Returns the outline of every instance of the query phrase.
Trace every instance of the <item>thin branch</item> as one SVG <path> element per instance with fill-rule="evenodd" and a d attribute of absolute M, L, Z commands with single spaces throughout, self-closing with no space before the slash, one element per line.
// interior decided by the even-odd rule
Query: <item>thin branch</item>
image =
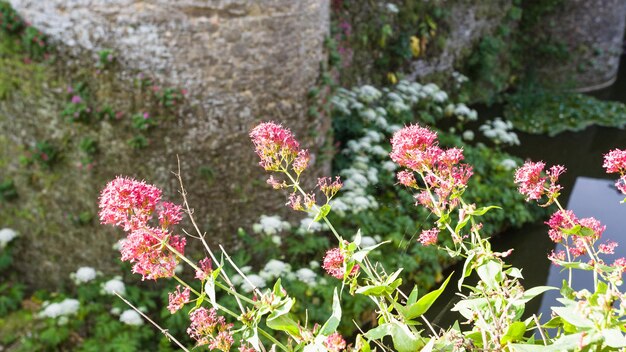
<path fill-rule="evenodd" d="M 175 175 L 179 181 L 180 187 L 180 193 L 183 199 L 183 203 L 186 209 L 186 211 L 198 236 L 214 263 L 219 263 L 219 262 L 207 243 L 205 239 L 205 234 L 201 232 L 193 216 L 193 212 L 190 207 L 186 196 L 186 192 L 183 183 L 182 179 L 180 159 L 177 154 L 177 162 L 178 170 Z M 220 274 L 226 283 L 231 289 L 233 291 L 235 291 L 234 286 L 226 273 L 223 269 Z M 245 314 L 245 309 L 240 299 L 237 295 L 234 295 L 236 301 L 242 313 Z"/>
<path fill-rule="evenodd" d="M 119 297 L 123 302 L 129 306 L 143 317 L 159 330 L 162 334 L 168 338 L 168 340 L 172 341 L 182 349 L 183 351 L 190 352 L 187 348 L 169 333 L 167 329 L 162 328 L 155 322 L 137 308 L 117 292 L 113 290 L 113 293 Z"/>

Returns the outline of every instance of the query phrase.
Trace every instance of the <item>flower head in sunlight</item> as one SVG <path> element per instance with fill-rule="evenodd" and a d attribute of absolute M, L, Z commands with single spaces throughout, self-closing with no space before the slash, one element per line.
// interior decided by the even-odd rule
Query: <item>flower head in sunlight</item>
<path fill-rule="evenodd" d="M 434 145 L 437 137 L 436 133 L 427 128 L 415 124 L 407 126 L 400 130 L 395 132 L 391 140 L 392 149 L 390 156 L 393 161 L 400 165 L 417 171 L 421 171 L 425 167 L 433 164 L 435 158 L 441 153 L 440 149 Z"/>
<path fill-rule="evenodd" d="M 100 210 L 99 215 L 102 224 L 109 224 L 123 227 L 125 231 L 133 230 L 146 225 L 161 198 L 161 190 L 154 186 L 141 181 L 137 181 L 130 178 L 118 177 L 108 183 L 101 193 L 99 203 Z"/>
<path fill-rule="evenodd" d="M 324 342 L 324 346 L 326 347 L 329 352 L 338 352 L 346 348 L 346 342 L 341 335 L 337 332 L 335 332 L 327 337 L 327 338 Z"/>
<path fill-rule="evenodd" d="M 328 250 L 324 258 L 322 267 L 326 270 L 328 274 L 338 279 L 343 279 L 345 271 L 344 262 L 346 258 L 345 257 L 340 248 L 332 248 L 334 249 Z M 351 270 L 350 275 L 353 275 L 357 273 L 359 269 L 359 267 L 356 263 Z"/>
<path fill-rule="evenodd" d="M 297 173 L 302 172 L 308 164 L 309 159 L 308 152 L 300 150 L 300 145 L 294 137 L 291 131 L 273 122 L 266 122 L 258 125 L 251 131 L 249 135 L 255 147 L 255 151 L 261 160 L 260 164 L 265 170 L 272 171 L 278 171 L 281 166 L 286 167 L 297 159 L 297 163 L 293 163 Z"/>
<path fill-rule="evenodd" d="M 619 173 L 623 175 L 626 171 L 626 150 L 615 149 L 604 155 L 604 160 L 603 167 L 605 168 L 607 173 Z"/>
<path fill-rule="evenodd" d="M 516 170 L 514 181 L 518 186 L 518 190 L 522 195 L 526 196 L 526 201 L 535 200 L 540 200 L 545 194 L 548 199 L 543 206 L 549 205 L 557 198 L 562 187 L 558 183 L 559 177 L 565 172 L 565 168 L 560 165 L 553 166 L 544 172 L 545 163 L 541 162 L 537 162 L 527 161 L 525 164 Z"/>
<path fill-rule="evenodd" d="M 176 291 L 168 293 L 168 298 L 169 303 L 167 307 L 171 314 L 173 314 L 180 309 L 187 303 L 189 302 L 190 292 L 190 288 L 186 287 L 181 292 L 180 285 L 177 285 Z"/>
<path fill-rule="evenodd" d="M 439 229 L 437 228 L 432 228 L 434 229 L 427 230 L 423 230 L 420 235 L 418 239 L 418 240 L 422 245 L 426 246 L 436 244 L 438 239 Z"/>
<path fill-rule="evenodd" d="M 214 308 L 208 309 L 201 307 L 191 312 L 189 316 L 191 323 L 187 331 L 190 337 L 196 341 L 198 346 L 203 345 L 208 345 L 210 349 L 217 349 L 223 351 L 229 351 L 231 346 L 234 341 L 231 333 L 232 324 L 227 324 L 223 316 L 218 316 Z"/>

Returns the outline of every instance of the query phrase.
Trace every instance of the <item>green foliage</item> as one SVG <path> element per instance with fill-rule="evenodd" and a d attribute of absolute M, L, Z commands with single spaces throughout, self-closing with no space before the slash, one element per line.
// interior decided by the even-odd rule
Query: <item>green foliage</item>
<path fill-rule="evenodd" d="M 115 62 L 116 58 L 113 51 L 109 49 L 105 49 L 98 52 L 98 58 L 97 67 L 104 69 L 110 68 Z"/>
<path fill-rule="evenodd" d="M 526 81 L 533 76 L 537 65 L 544 65 L 548 62 L 565 63 L 569 58 L 569 53 L 564 43 L 556 41 L 541 28 L 548 26 L 546 16 L 558 12 L 564 0 L 515 0 L 503 20 L 493 34 L 485 36 L 480 40 L 464 64 L 463 72 L 470 78 L 469 88 L 471 100 L 491 102 L 498 97 L 496 95 L 512 85 Z"/>
<path fill-rule="evenodd" d="M 0 181 L 0 203 L 9 201 L 14 200 L 19 197 L 13 181 L 13 180 L 9 179 L 5 179 L 5 180 Z"/>
<path fill-rule="evenodd" d="M 37 141 L 34 147 L 29 148 L 26 154 L 20 158 L 20 162 L 25 165 L 30 165 L 35 164 L 49 170 L 57 163 L 59 162 L 61 157 L 59 149 L 55 145 L 48 141 L 44 140 L 45 141 Z"/>
<path fill-rule="evenodd" d="M 97 154 L 98 150 L 97 142 L 93 138 L 89 137 L 84 137 L 79 143 L 79 150 L 82 155 L 80 162 L 82 166 L 86 167 L 93 164 L 95 155 Z"/>
<path fill-rule="evenodd" d="M 15 44 L 14 50 L 21 53 L 29 59 L 38 60 L 42 60 L 46 58 L 50 52 L 50 48 L 47 41 L 47 37 L 38 30 L 27 23 L 17 14 L 10 4 L 4 1 L 0 1 L 0 37 L 6 36 L 14 40 Z"/>
<path fill-rule="evenodd" d="M 516 128 L 529 133 L 543 133 L 553 136 L 565 131 L 580 131 L 594 124 L 602 126 L 617 127 L 622 128 L 626 126 L 626 105 L 620 102 L 614 102 L 602 101 L 584 94 L 569 92 L 551 92 L 536 86 L 523 87 L 516 93 L 506 96 L 505 118 L 514 123 Z"/>
<path fill-rule="evenodd" d="M 435 55 L 444 47 L 447 28 L 448 13 L 440 1 L 405 1 L 383 2 L 368 2 L 349 0 L 333 1 L 333 32 L 339 46 L 339 51 L 344 58 L 344 72 L 348 74 L 351 61 L 355 61 L 358 66 L 372 60 L 375 70 L 371 72 L 369 79 L 379 84 L 387 81 L 388 74 L 393 77 L 407 69 L 411 59 Z"/>

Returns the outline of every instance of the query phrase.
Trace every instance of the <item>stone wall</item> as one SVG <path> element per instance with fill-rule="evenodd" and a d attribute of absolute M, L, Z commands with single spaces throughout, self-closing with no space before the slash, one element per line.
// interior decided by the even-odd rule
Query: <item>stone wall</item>
<path fill-rule="evenodd" d="M 540 31 L 554 42 L 564 45 L 568 53 L 569 59 L 565 62 L 544 62 L 540 71 L 542 77 L 546 78 L 547 83 L 560 85 L 565 84 L 582 91 L 595 90 L 612 84 L 616 77 L 623 48 L 624 33 L 626 22 L 626 1 L 620 0 L 566 0 L 558 9 L 541 21 L 535 30 Z"/>
<path fill-rule="evenodd" d="M 281 195 L 267 187 L 263 170 L 259 167 L 247 134 L 257 122 L 270 119 L 284 122 L 315 155 L 325 143 L 330 121 L 324 116 L 314 118 L 307 115 L 307 92 L 318 81 L 320 64 L 325 58 L 323 42 L 329 28 L 328 2 L 317 0 L 202 1 L 76 0 L 12 0 L 11 4 L 24 18 L 47 35 L 56 49 L 56 58 L 41 64 L 24 64 L 15 58 L 3 57 L 0 76 L 20 77 L 15 87 L 0 102 L 0 163 L 3 169 L 2 178 L 14 179 L 20 197 L 0 210 L 0 225 L 16 228 L 23 236 L 18 245 L 17 258 L 25 258 L 30 264 L 18 266 L 27 282 L 37 287 L 55 285 L 79 266 L 91 265 L 103 270 L 110 268 L 114 255 L 111 246 L 120 235 L 82 214 L 95 215 L 98 191 L 115 175 L 122 174 L 144 179 L 165 189 L 169 199 L 180 201 L 174 175 L 179 157 L 190 200 L 197 219 L 214 242 L 231 243 L 239 226 L 247 227 L 263 213 L 276 212 L 284 202 Z M 141 149 L 131 148 L 127 142 L 135 133 L 128 118 L 155 103 L 149 89 L 182 88 L 188 92 L 183 104 L 163 112 L 157 125 L 147 132 L 149 145 Z M 88 85 L 94 110 L 107 106 L 123 114 L 119 119 L 107 119 L 84 123 L 72 122 L 60 115 L 68 101 L 67 88 L 78 84 Z M 60 159 L 52 166 L 20 163 L 16 155 L 31 155 L 37 143 L 45 140 L 58 147 Z M 87 136 L 99 146 L 91 170 L 76 166 L 82 154 L 79 144 Z M 98 53 L 104 49 L 114 52 L 118 62 L 110 70 L 96 66 Z M 313 172 L 328 172 L 328 163 L 317 157 Z M 142 87 L 138 74 L 152 78 L 151 87 Z"/>

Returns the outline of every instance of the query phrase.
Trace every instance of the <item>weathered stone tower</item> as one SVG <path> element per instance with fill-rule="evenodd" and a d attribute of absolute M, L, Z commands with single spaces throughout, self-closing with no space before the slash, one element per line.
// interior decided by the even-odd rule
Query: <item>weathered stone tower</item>
<path fill-rule="evenodd" d="M 11 4 L 23 18 L 48 36 L 56 51 L 57 60 L 35 65 L 4 65 L 0 70 L 21 77 L 21 83 L 0 101 L 0 155 L 3 177 L 14 180 L 19 196 L 0 211 L 0 224 L 14 228 L 22 233 L 17 256 L 37 265 L 20 265 L 27 281 L 39 287 L 56 283 L 79 266 L 90 265 L 103 269 L 111 266 L 114 231 L 98 225 L 95 217 L 98 192 L 108 180 L 119 174 L 140 178 L 164 188 L 169 199 L 180 201 L 174 174 L 179 156 L 190 200 L 198 220 L 216 242 L 228 242 L 240 226 L 247 226 L 261 214 L 275 211 L 283 202 L 281 196 L 267 186 L 247 134 L 252 127 L 261 120 L 283 121 L 314 154 L 323 146 L 330 122 L 326 116 L 312 117 L 307 114 L 307 92 L 317 83 L 321 62 L 325 60 L 323 42 L 329 27 L 328 0 L 218 0 L 210 1 L 188 0 L 12 0 Z M 77 122 L 62 113 L 69 103 L 68 91 L 77 91 L 78 87 L 88 87 L 82 98 L 89 101 L 89 110 L 112 109 L 116 117 Z M 10 156 L 29 154 L 43 139 L 58 149 L 58 161 L 49 167 L 27 166 Z M 145 134 L 148 144 L 142 148 L 132 148 L 128 143 L 138 131 L 130 118 L 151 109 L 150 104 L 157 104 L 161 115 L 157 121 Z M 93 169 L 77 168 L 77 162 L 85 152 L 80 142 L 88 138 L 98 146 L 93 156 Z M 184 102 L 164 110 L 166 86 L 187 90 Z M 117 60 L 113 67 L 103 68 L 96 64 L 104 49 L 113 52 Z M 327 165 L 318 158 L 312 169 L 327 170 Z"/>

